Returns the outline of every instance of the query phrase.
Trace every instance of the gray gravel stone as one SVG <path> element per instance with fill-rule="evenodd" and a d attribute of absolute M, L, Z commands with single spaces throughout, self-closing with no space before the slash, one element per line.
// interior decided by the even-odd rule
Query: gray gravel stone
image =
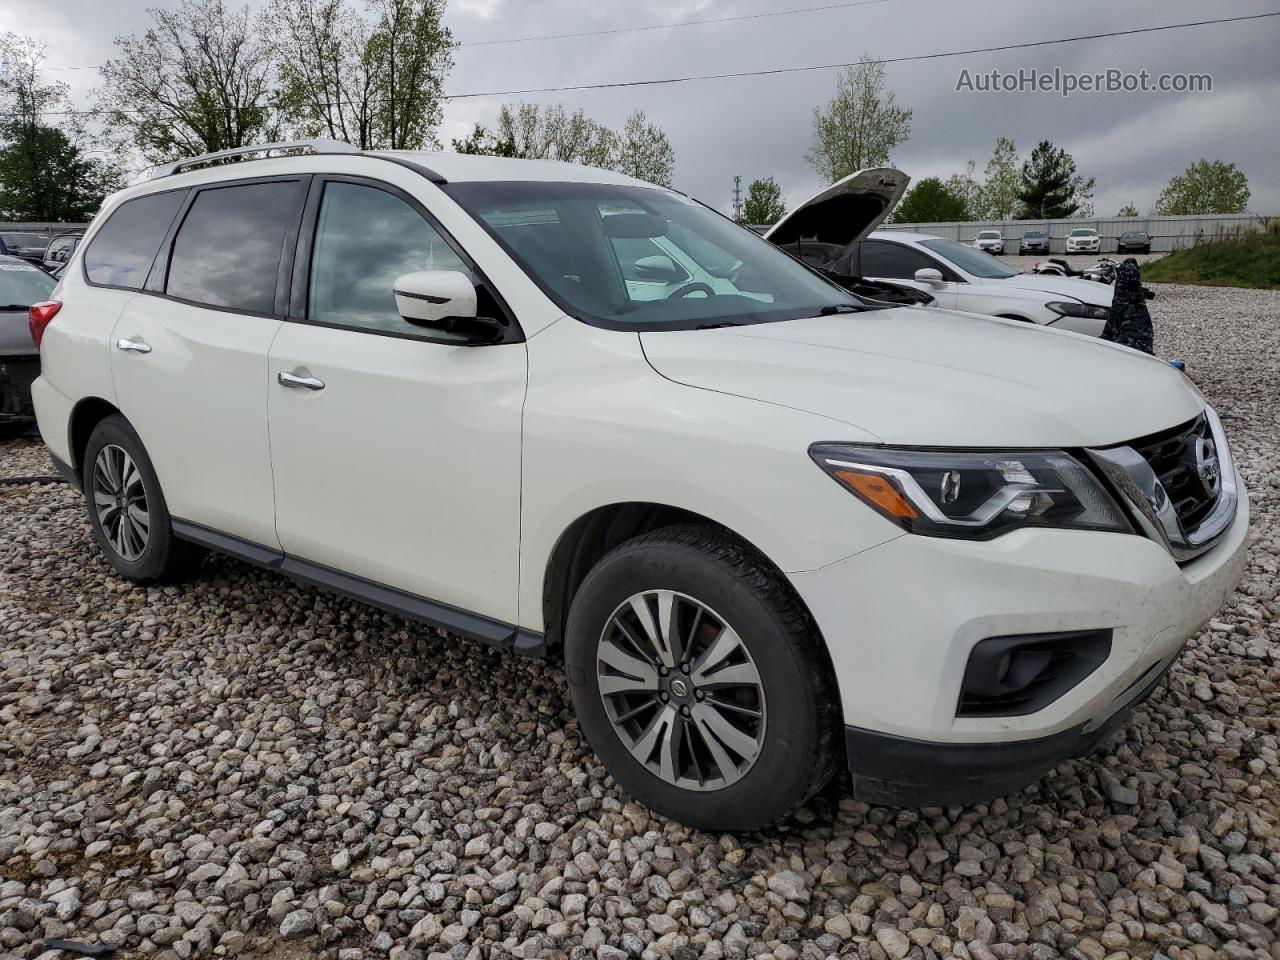
<path fill-rule="evenodd" d="M 607 778 L 572 716 L 561 670 L 490 650 L 223 558 L 207 558 L 196 579 L 177 587 L 134 587 L 110 573 L 93 548 L 80 500 L 67 486 L 0 487 L 0 957 L 35 960 L 48 936 L 118 945 L 118 956 L 474 960 L 506 956 L 571 960 L 799 960 L 969 957 L 973 960 L 1280 959 L 1280 469 L 1280 293 L 1162 286 L 1151 305 L 1160 355 L 1180 359 L 1223 416 L 1250 492 L 1253 520 L 1247 568 L 1239 588 L 1203 632 L 1191 639 L 1165 683 L 1094 756 L 1067 761 L 1022 794 L 964 808 L 896 811 L 857 803 L 832 786 L 779 828 L 746 837 L 701 833 L 653 816 Z M 43 447 L 25 440 L 0 443 L 0 477 L 51 473 Z"/>

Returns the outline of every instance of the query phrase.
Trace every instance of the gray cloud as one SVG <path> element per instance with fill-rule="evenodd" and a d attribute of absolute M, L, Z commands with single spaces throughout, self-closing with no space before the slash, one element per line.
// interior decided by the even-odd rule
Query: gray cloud
<path fill-rule="evenodd" d="M 997 136 L 1011 136 L 1024 154 L 1040 139 L 1050 139 L 1072 151 L 1082 171 L 1097 178 L 1097 210 L 1105 216 L 1130 201 L 1147 210 L 1168 178 L 1202 156 L 1236 162 L 1249 178 L 1254 211 L 1280 214 L 1280 127 L 1273 121 L 1280 98 L 1280 19 L 957 58 L 888 65 L 888 77 L 900 104 L 914 109 L 912 138 L 892 159 L 913 177 L 954 173 L 971 157 L 983 167 Z M 1196 0 L 1100 5 L 993 0 L 982 5 L 934 0 L 888 0 L 882 3 L 828 12 L 595 37 L 460 48 L 446 87 L 451 93 L 649 78 L 855 60 L 864 52 L 885 58 L 1100 32 L 1181 21 L 1266 12 L 1275 5 L 1259 0 L 1205 4 Z M 779 76 L 530 96 L 535 103 L 563 102 L 613 126 L 639 108 L 668 132 L 677 153 L 677 187 L 727 210 L 733 175 L 777 177 L 792 205 L 818 188 L 818 179 L 802 158 L 810 139 L 811 111 L 832 95 L 833 70 Z M 452 0 L 447 18 L 459 41 L 477 41 L 756 13 L 815 4 L 807 0 L 685 0 L 642 6 L 619 0 Z M 66 3 L 12 5 L 0 11 L 0 28 L 38 36 L 50 44 L 52 65 L 94 65 L 111 55 L 113 35 L 145 28 L 145 7 L 167 0 Z M 953 89 L 962 66 L 974 71 L 1028 67 L 1084 72 L 1108 69 L 1210 73 L 1215 85 L 1210 94 L 1079 94 L 1067 100 L 1051 94 L 972 94 Z M 490 123 L 504 97 L 455 100 L 446 109 L 441 141 L 465 134 L 475 121 Z M 84 103 L 97 77 L 89 70 L 56 73 L 72 84 L 77 102 Z"/>

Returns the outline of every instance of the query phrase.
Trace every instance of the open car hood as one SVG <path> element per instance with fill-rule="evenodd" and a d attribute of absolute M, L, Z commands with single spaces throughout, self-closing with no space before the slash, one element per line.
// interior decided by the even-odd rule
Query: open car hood
<path fill-rule="evenodd" d="M 783 248 L 790 248 L 800 239 L 843 249 L 866 236 L 891 212 L 906 191 L 911 178 L 897 169 L 882 167 L 862 170 L 851 174 L 814 195 L 785 216 L 763 236 Z"/>

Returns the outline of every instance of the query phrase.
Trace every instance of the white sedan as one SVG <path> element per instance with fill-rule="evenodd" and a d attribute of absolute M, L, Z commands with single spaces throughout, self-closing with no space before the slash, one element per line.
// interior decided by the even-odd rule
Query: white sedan
<path fill-rule="evenodd" d="M 1108 285 L 1076 278 L 1022 273 L 993 256 L 964 243 L 925 234 L 894 230 L 871 231 L 888 215 L 904 193 L 910 178 L 898 170 L 880 168 L 855 172 L 801 204 L 769 230 L 766 237 L 811 265 L 835 274 L 879 281 L 885 280 L 917 288 L 934 296 L 939 307 L 1026 321 L 1093 336 L 1100 336 L 1108 319 L 1112 290 Z"/>

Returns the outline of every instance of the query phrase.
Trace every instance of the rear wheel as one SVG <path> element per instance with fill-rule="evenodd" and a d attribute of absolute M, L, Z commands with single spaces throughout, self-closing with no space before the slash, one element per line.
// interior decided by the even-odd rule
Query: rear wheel
<path fill-rule="evenodd" d="M 780 575 L 744 543 L 708 527 L 675 527 L 640 536 L 616 548 L 591 571 L 573 600 L 566 633 L 566 664 L 575 708 L 587 739 L 626 791 L 660 813 L 705 829 L 736 830 L 760 828 L 790 813 L 823 785 L 835 767 L 838 712 L 829 666 L 809 616 Z"/>
<path fill-rule="evenodd" d="M 173 534 L 171 519 L 153 467 L 137 434 L 123 416 L 113 415 L 102 420 L 92 431 L 85 451 L 83 485 L 92 530 L 101 550 L 112 567 L 128 579 L 141 583 L 169 582 L 179 579 L 189 571 L 198 554 L 193 546 L 177 539 Z"/>

